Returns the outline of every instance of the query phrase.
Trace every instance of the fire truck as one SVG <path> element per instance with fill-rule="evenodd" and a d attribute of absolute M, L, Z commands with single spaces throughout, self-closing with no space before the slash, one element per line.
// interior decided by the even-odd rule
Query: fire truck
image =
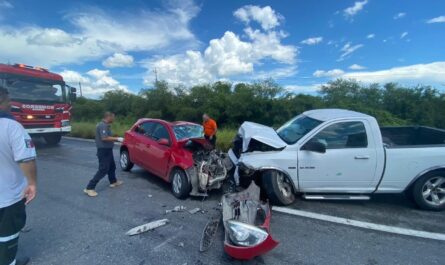
<path fill-rule="evenodd" d="M 22 124 L 27 131 L 32 136 L 42 136 L 48 144 L 53 145 L 60 143 L 62 135 L 72 132 L 70 123 L 72 104 L 76 99 L 76 88 L 68 86 L 60 75 L 50 72 L 46 69 L 39 67 L 34 67 L 22 64 L 0 64 L 0 85 L 8 89 L 11 100 L 11 112 L 17 121 Z"/>

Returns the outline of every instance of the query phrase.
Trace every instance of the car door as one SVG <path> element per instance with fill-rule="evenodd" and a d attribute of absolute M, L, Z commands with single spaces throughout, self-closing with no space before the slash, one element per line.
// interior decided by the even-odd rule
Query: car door
<path fill-rule="evenodd" d="M 153 142 L 151 135 L 156 124 L 155 122 L 151 121 L 147 121 L 141 123 L 135 127 L 133 135 L 134 139 L 133 150 L 130 150 L 130 155 L 133 162 L 141 166 L 145 169 L 151 171 L 150 164 L 147 160 L 147 154 Z"/>
<path fill-rule="evenodd" d="M 370 131 L 370 124 L 365 120 L 361 121 L 351 121 L 337 122 L 326 126 L 314 136 L 306 142 L 314 141 L 324 144 L 326 148 L 326 153 L 321 153 L 305 150 L 303 146 L 298 152 L 299 162 L 298 168 L 300 189 L 306 192 L 372 192 L 375 187 L 375 175 L 377 163 L 377 154 L 372 134 L 366 133 Z"/>
<path fill-rule="evenodd" d="M 164 124 L 157 122 L 154 127 L 151 136 L 152 142 L 150 148 L 147 153 L 147 157 L 150 164 L 151 171 L 155 174 L 167 180 L 168 180 L 168 167 L 170 160 L 171 149 L 172 141 L 170 134 L 167 128 Z M 168 141 L 168 145 L 160 144 L 158 141 L 161 139 L 165 139 Z"/>

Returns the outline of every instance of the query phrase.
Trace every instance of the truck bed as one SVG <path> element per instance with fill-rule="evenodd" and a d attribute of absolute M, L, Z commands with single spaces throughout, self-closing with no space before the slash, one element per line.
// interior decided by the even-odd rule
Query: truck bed
<path fill-rule="evenodd" d="M 445 130 L 430 127 L 420 126 L 404 126 L 402 127 L 380 127 L 381 131 L 383 143 L 389 148 L 408 147 L 416 147 L 437 145 L 438 146 L 445 146 Z"/>

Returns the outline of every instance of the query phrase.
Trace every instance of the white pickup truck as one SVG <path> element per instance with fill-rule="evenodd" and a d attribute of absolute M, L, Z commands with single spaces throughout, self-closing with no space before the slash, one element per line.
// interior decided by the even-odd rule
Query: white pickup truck
<path fill-rule="evenodd" d="M 261 185 L 270 200 L 275 204 L 287 205 L 295 201 L 295 193 L 301 193 L 305 199 L 369 199 L 369 195 L 376 193 L 399 193 L 404 192 L 415 201 L 420 208 L 430 210 L 445 210 L 445 130 L 426 127 L 388 127 L 380 128 L 375 118 L 365 114 L 341 109 L 319 109 L 305 112 L 289 121 L 276 131 L 272 128 L 251 122 L 243 123 L 234 141 L 233 147 L 229 152 L 230 159 L 237 167 L 234 175 L 236 181 L 254 180 Z"/>

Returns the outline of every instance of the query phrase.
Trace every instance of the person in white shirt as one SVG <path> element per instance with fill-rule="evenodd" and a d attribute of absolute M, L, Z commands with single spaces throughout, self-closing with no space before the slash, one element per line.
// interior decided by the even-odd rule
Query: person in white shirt
<path fill-rule="evenodd" d="M 22 260 L 16 260 L 18 245 L 19 234 L 26 222 L 26 205 L 34 199 L 37 191 L 36 186 L 37 173 L 35 160 L 36 156 L 35 148 L 31 138 L 21 124 L 16 121 L 10 113 L 10 101 L 7 89 L 0 86 L 0 191 L 0 265 L 21 265 L 29 263 L 29 257 Z"/>

